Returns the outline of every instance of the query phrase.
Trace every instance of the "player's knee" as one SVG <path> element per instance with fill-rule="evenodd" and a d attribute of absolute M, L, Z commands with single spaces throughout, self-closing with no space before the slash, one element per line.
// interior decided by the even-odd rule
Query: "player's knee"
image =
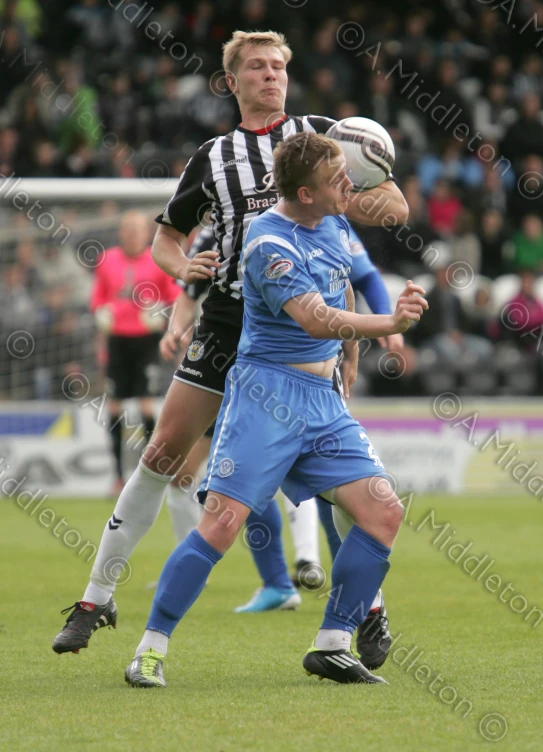
<path fill-rule="evenodd" d="M 155 430 L 149 442 L 146 447 L 142 458 L 144 463 L 147 468 L 161 475 L 170 476 L 176 475 L 183 466 L 186 459 L 186 453 L 180 451 L 164 438 Z"/>
<path fill-rule="evenodd" d="M 198 528 L 207 540 L 212 542 L 220 550 L 226 550 L 234 541 L 244 521 L 236 512 L 233 508 L 212 493 L 208 493 L 204 507 L 205 513 Z"/>
<path fill-rule="evenodd" d="M 400 528 L 404 514 L 404 508 L 398 497 L 394 494 L 392 498 L 384 505 L 380 508 L 381 524 L 391 535 L 396 535 Z"/>

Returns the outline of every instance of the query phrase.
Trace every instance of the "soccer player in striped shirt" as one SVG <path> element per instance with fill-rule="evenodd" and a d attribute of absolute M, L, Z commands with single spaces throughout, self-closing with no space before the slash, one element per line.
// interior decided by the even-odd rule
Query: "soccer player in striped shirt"
<path fill-rule="evenodd" d="M 86 646 L 94 628 L 108 624 L 117 610 L 112 596 L 116 584 L 107 562 L 128 559 L 145 533 L 151 528 L 160 510 L 166 486 L 179 471 L 194 444 L 217 417 L 224 392 L 226 376 L 236 356 L 243 317 L 241 247 L 252 220 L 279 200 L 273 177 L 273 149 L 287 137 L 300 132 L 325 133 L 335 121 L 320 116 L 293 117 L 284 112 L 288 80 L 286 67 L 292 56 L 284 36 L 275 32 L 236 32 L 222 51 L 227 84 L 238 101 L 242 120 L 236 129 L 225 136 L 219 136 L 200 146 L 185 168 L 174 196 L 157 220 L 160 225 L 153 243 L 153 258 L 165 272 L 186 282 L 211 277 L 213 282 L 203 307 L 203 315 L 184 360 L 174 377 L 152 438 L 139 465 L 121 493 L 113 514 L 123 523 L 105 529 L 86 590 L 52 645 L 55 652 L 65 652 Z M 407 203 L 393 180 L 353 197 L 345 213 L 348 218 L 367 225 L 402 224 L 408 219 Z M 206 251 L 189 260 L 184 254 L 180 244 L 210 210 L 219 251 Z M 345 344 L 344 368 L 352 373 L 359 354 L 356 342 Z M 293 594 L 291 583 L 285 581 L 282 596 L 287 601 Z"/>

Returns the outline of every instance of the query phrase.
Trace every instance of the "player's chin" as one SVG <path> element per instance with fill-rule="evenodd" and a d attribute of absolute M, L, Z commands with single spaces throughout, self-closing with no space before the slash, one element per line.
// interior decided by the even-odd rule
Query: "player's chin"
<path fill-rule="evenodd" d="M 273 103 L 275 107 L 279 110 L 284 99 L 281 92 L 275 91 L 264 91 L 261 98 L 269 104 Z"/>

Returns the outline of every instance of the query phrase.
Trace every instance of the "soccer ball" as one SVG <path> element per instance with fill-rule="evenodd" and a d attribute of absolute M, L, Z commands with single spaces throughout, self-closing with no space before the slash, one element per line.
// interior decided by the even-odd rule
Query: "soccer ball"
<path fill-rule="evenodd" d="M 353 191 L 361 191 L 379 186 L 390 176 L 394 165 L 395 157 L 395 150 L 391 137 L 384 127 L 373 120 L 361 117 L 349 117 L 334 124 L 325 135 L 339 142 L 347 161 L 347 173 L 354 185 Z"/>

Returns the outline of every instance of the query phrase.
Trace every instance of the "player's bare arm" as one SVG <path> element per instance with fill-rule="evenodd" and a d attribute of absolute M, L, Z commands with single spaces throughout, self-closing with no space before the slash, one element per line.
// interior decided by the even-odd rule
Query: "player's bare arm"
<path fill-rule="evenodd" d="M 195 255 L 192 259 L 188 259 L 181 248 L 186 236 L 171 226 L 160 224 L 156 232 L 152 246 L 152 253 L 155 263 L 165 272 L 174 278 L 183 280 L 187 285 L 199 280 L 215 276 L 215 269 L 220 266 L 218 251 L 204 251 Z"/>
<path fill-rule="evenodd" d="M 194 327 L 194 317 L 196 306 L 195 301 L 183 291 L 181 291 L 173 306 L 167 331 L 164 334 L 159 344 L 161 356 L 168 361 L 174 361 L 179 355 L 179 350 L 185 350 L 190 341 Z"/>
<path fill-rule="evenodd" d="M 282 308 L 312 337 L 316 339 L 338 339 L 342 340 L 353 339 L 386 337 L 399 332 L 405 332 L 414 321 L 419 321 L 424 311 L 428 309 L 428 303 L 422 296 L 426 293 L 420 286 L 408 281 L 405 289 L 398 299 L 395 311 L 392 315 L 364 315 L 341 310 L 328 306 L 320 293 L 309 293 L 292 298 Z"/>
<path fill-rule="evenodd" d="M 359 351 L 358 340 L 352 339 L 353 340 L 344 341 L 342 347 L 344 357 L 340 367 L 341 374 L 343 382 L 345 397 L 349 399 L 351 386 L 355 383 L 358 371 L 358 363 Z M 347 312 L 355 312 L 355 296 L 351 283 L 347 279 L 347 286 L 345 291 L 346 305 Z"/>
<path fill-rule="evenodd" d="M 409 209 L 406 201 L 401 191 L 393 180 L 387 180 L 378 187 L 361 192 L 352 192 L 349 207 L 345 213 L 348 219 L 367 226 L 385 226 L 401 225 L 407 222 L 409 214 Z"/>

